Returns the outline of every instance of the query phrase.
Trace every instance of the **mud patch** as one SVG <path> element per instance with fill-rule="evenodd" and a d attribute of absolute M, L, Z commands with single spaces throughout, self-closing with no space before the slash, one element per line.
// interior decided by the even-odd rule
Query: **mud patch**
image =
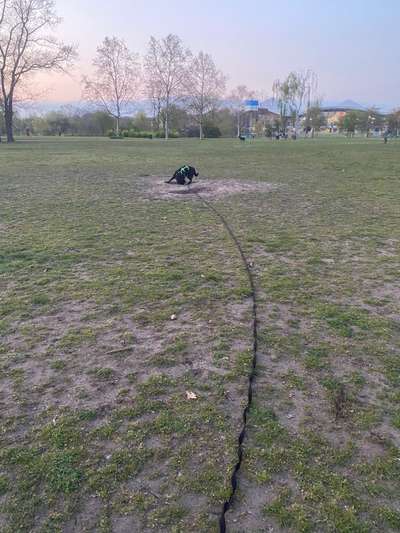
<path fill-rule="evenodd" d="M 201 179 L 195 182 L 190 186 L 183 186 L 165 183 L 166 178 L 158 177 L 153 177 L 149 178 L 143 178 L 144 193 L 146 197 L 154 199 L 192 199 L 196 197 L 196 194 L 200 194 L 206 198 L 221 198 L 229 195 L 269 192 L 278 188 L 278 185 L 264 182 L 250 181 L 242 181 L 231 179 Z"/>

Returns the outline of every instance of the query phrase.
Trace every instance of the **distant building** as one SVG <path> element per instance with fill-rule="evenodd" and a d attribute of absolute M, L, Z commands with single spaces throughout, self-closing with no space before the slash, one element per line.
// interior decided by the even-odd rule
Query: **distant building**
<path fill-rule="evenodd" d="M 346 115 L 348 113 L 352 111 L 360 111 L 360 108 L 345 107 L 339 106 L 331 106 L 329 107 L 321 107 L 321 111 L 325 118 L 328 126 L 331 125 L 337 126 L 340 122 Z"/>
<path fill-rule="evenodd" d="M 273 112 L 266 108 L 258 107 L 258 110 L 248 110 L 243 114 L 242 119 L 242 129 L 244 134 L 253 135 L 265 135 L 268 129 L 274 129 L 276 125 L 280 118 L 280 114 Z"/>
<path fill-rule="evenodd" d="M 338 131 L 338 127 L 348 113 L 355 112 L 366 112 L 367 110 L 358 105 L 353 106 L 339 106 L 321 107 L 321 111 L 324 116 L 326 120 L 326 126 L 329 131 L 334 133 Z M 371 136 L 380 137 L 387 126 L 384 121 L 381 125 L 374 125 L 374 121 L 372 119 L 366 136 Z"/>
<path fill-rule="evenodd" d="M 263 136 L 269 132 L 271 133 L 279 129 L 280 115 L 277 111 L 277 107 L 276 103 L 271 99 L 263 104 L 264 106 L 256 100 L 246 101 L 244 114 L 242 114 L 241 125 L 242 134 L 254 136 Z M 345 101 L 341 105 L 321 106 L 321 112 L 325 119 L 326 124 L 325 128 L 331 132 L 337 132 L 340 124 L 348 113 L 353 112 L 368 111 L 353 101 Z M 370 134 L 379 136 L 385 127 L 376 127 L 371 124 Z M 299 125 L 304 128 L 305 114 L 304 112 L 299 116 L 300 120 Z M 265 105 L 271 104 L 273 111 Z M 290 122 L 290 117 L 287 117 L 289 126 Z"/>

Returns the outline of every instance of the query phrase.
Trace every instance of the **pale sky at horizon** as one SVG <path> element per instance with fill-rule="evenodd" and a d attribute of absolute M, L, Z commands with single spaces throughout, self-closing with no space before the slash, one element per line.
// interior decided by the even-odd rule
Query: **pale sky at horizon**
<path fill-rule="evenodd" d="M 341 100 L 349 98 L 362 102 L 400 105 L 400 50 L 397 36 L 400 17 L 400 1 L 388 0 L 381 4 L 372 0 L 256 0 L 252 2 L 236 0 L 150 0 L 119 0 L 113 4 L 110 0 L 57 0 L 57 12 L 64 19 L 57 31 L 58 36 L 79 46 L 79 59 L 72 77 L 54 75 L 38 78 L 38 83 L 45 83 L 48 89 L 43 99 L 59 101 L 73 101 L 81 98 L 80 80 L 83 73 L 88 73 L 96 48 L 106 35 L 123 37 L 132 51 L 144 54 L 151 34 L 158 38 L 174 32 L 195 52 L 202 50 L 211 54 L 218 66 L 228 77 L 228 87 L 244 84 L 270 97 L 273 80 L 286 76 L 290 70 L 313 69 L 318 75 L 321 96 L 329 100 Z"/>

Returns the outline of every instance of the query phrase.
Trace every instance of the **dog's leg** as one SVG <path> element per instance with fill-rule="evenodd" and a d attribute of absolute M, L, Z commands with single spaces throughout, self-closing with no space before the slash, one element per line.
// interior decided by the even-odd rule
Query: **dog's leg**
<path fill-rule="evenodd" d="M 174 179 L 176 179 L 176 178 L 174 175 L 170 180 L 165 182 L 167 184 L 171 184 Z"/>

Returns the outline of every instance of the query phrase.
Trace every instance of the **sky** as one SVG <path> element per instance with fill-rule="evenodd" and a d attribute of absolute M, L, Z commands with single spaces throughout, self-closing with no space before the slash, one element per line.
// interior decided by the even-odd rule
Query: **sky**
<path fill-rule="evenodd" d="M 98 45 L 107 36 L 116 36 L 124 39 L 132 51 L 144 55 L 150 35 L 160 38 L 170 33 L 178 34 L 186 45 L 195 52 L 202 50 L 211 54 L 219 68 L 228 76 L 228 88 L 244 84 L 268 97 L 271 93 L 274 80 L 284 78 L 290 71 L 311 69 L 318 74 L 320 95 L 326 100 L 342 100 L 350 98 L 361 103 L 393 105 L 400 105 L 400 48 L 398 38 L 398 22 L 400 18 L 400 0 L 392 0 L 270 0 L 110 0 L 56 0 L 57 11 L 63 20 L 57 30 L 58 38 L 78 46 L 79 58 L 70 76 L 40 75 L 38 81 L 45 89 L 43 100 L 72 101 L 81 99 L 81 76 L 90 73 L 92 60 Z"/>

